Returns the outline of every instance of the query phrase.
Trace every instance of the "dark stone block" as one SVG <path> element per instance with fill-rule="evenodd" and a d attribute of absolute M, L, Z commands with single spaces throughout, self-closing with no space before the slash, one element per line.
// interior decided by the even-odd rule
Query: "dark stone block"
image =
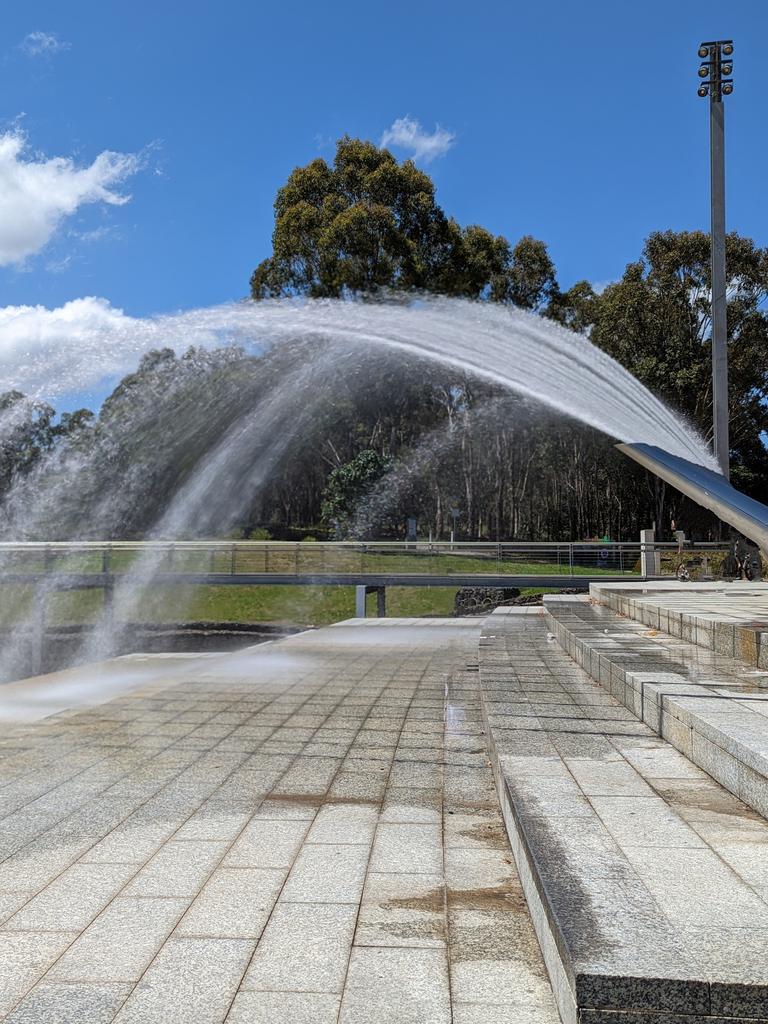
<path fill-rule="evenodd" d="M 713 983 L 711 987 L 711 1013 L 726 1017 L 744 1017 L 754 1019 L 768 1019 L 768 985 L 745 985 Z"/>
<path fill-rule="evenodd" d="M 710 1009 L 709 986 L 706 981 L 639 977 L 604 976 L 589 975 L 576 977 L 576 990 L 577 1004 L 581 1007 L 597 1009 L 610 1009 L 624 1011 L 657 1011 L 661 1013 L 699 1014 L 706 1015 Z"/>

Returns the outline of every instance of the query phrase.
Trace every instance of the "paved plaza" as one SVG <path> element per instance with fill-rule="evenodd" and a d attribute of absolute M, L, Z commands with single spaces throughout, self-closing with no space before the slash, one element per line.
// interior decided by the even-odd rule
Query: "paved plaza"
<path fill-rule="evenodd" d="M 384 1021 L 405 1024 L 555 1024 L 559 1017 L 500 816 L 486 749 L 479 698 L 477 621 L 385 620 L 346 623 L 230 655 L 122 659 L 95 672 L 59 674 L 56 695 L 44 683 L 6 687 L 0 759 L 0 1018 L 14 1024 L 218 1024 L 365 1024 Z"/>

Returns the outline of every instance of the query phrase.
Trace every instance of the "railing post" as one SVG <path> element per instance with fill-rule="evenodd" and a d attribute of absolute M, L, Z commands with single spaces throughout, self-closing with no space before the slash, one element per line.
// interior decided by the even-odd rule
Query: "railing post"
<path fill-rule="evenodd" d="M 569 575 L 573 576 L 574 568 L 574 546 L 572 542 L 569 542 Z"/>
<path fill-rule="evenodd" d="M 44 582 L 36 587 L 34 595 L 34 616 L 31 643 L 31 675 L 39 675 L 42 671 L 46 624 L 46 611 L 47 595 Z"/>
<path fill-rule="evenodd" d="M 640 539 L 641 575 L 645 577 L 653 576 L 659 574 L 658 560 L 657 552 L 655 550 L 655 531 L 652 529 L 641 530 Z"/>
<path fill-rule="evenodd" d="M 236 571 L 236 546 L 234 543 L 231 545 L 230 566 L 230 575 L 235 575 Z"/>
<path fill-rule="evenodd" d="M 112 633 L 114 626 L 114 584 L 112 580 L 105 582 L 104 591 L 103 616 L 104 623 L 107 629 Z"/>

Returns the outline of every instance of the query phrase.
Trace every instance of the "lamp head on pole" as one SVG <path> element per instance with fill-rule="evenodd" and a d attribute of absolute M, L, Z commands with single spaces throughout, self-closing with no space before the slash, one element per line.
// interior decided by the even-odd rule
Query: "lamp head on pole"
<path fill-rule="evenodd" d="M 733 82 L 731 77 L 733 70 L 733 63 L 731 59 L 734 50 L 732 40 L 720 40 L 703 42 L 699 45 L 698 52 L 701 63 L 698 72 L 699 78 L 705 80 L 698 89 L 698 95 L 702 97 L 709 97 L 711 102 L 722 102 L 722 95 L 730 95 L 733 91 Z"/>

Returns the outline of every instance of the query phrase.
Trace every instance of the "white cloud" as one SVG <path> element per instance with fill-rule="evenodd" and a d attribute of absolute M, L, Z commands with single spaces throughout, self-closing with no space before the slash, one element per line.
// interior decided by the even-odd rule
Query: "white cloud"
<path fill-rule="evenodd" d="M 62 396 L 83 395 L 96 390 L 135 370 L 141 355 L 150 349 L 168 346 L 183 352 L 189 345 L 210 346 L 224 342 L 217 328 L 221 313 L 215 309 L 144 318 L 131 317 L 104 298 L 87 296 L 69 301 L 56 308 L 29 305 L 0 307 L 0 392 L 16 389 L 29 396 L 53 400 Z M 239 305 L 234 307 L 234 319 L 241 311 Z"/>
<path fill-rule="evenodd" d="M 94 229 L 85 231 L 73 231 L 72 236 L 85 243 L 93 243 L 116 236 L 116 230 L 114 225 L 102 225 Z"/>
<path fill-rule="evenodd" d="M 40 56 L 47 57 L 70 48 L 70 44 L 58 38 L 55 33 L 49 33 L 41 31 L 33 31 L 26 36 L 19 45 L 19 49 L 29 57 L 36 57 Z"/>
<path fill-rule="evenodd" d="M 0 307 L 0 377 L 3 381 L 3 390 L 15 388 L 33 396 L 47 393 L 48 386 L 54 385 L 53 391 L 60 393 L 75 389 L 81 384 L 86 388 L 97 381 L 136 365 L 135 352 L 129 355 L 113 344 L 113 337 L 134 321 L 103 298 L 85 297 L 68 302 L 59 308 L 48 309 L 40 305 Z"/>
<path fill-rule="evenodd" d="M 381 146 L 395 146 L 409 151 L 416 160 L 421 159 L 427 162 L 445 154 L 455 142 L 455 134 L 436 125 L 435 130 L 430 133 L 423 130 L 419 121 L 408 116 L 396 119 L 393 123 L 382 135 Z"/>
<path fill-rule="evenodd" d="M 140 169 L 141 159 L 138 155 L 104 151 L 88 166 L 78 167 L 69 157 L 26 158 L 26 139 L 19 131 L 11 131 L 0 135 L 0 266 L 21 262 L 44 247 L 65 218 L 72 215 L 84 204 L 99 203 L 123 206 L 131 197 L 120 193 L 110 187 L 120 184 Z"/>

